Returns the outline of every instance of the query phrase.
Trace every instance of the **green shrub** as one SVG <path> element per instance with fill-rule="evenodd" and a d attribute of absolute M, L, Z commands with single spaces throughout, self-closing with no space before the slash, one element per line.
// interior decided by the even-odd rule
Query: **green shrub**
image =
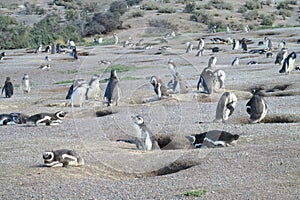
<path fill-rule="evenodd" d="M 158 10 L 159 8 L 159 6 L 153 3 L 146 3 L 142 5 L 141 9 L 148 10 Z"/>
<path fill-rule="evenodd" d="M 163 7 L 158 9 L 158 13 L 175 13 L 176 11 L 174 8 L 170 7 Z"/>
<path fill-rule="evenodd" d="M 291 12 L 288 10 L 284 9 L 280 9 L 278 12 L 278 15 L 280 15 L 285 18 L 286 17 L 291 17 Z"/>
<path fill-rule="evenodd" d="M 127 5 L 126 1 L 122 1 L 123 0 L 119 1 L 115 1 L 110 4 L 110 12 L 119 12 L 122 16 L 127 10 Z"/>
<path fill-rule="evenodd" d="M 186 5 L 184 9 L 184 12 L 187 13 L 191 13 L 195 11 L 196 7 L 196 6 L 195 2 L 191 2 L 187 4 Z"/>
<path fill-rule="evenodd" d="M 273 15 L 267 15 L 261 14 L 260 17 L 262 20 L 261 25 L 268 26 L 272 26 L 275 20 L 275 16 Z"/>
<path fill-rule="evenodd" d="M 289 6 L 289 4 L 285 1 L 281 1 L 277 6 L 276 8 L 279 10 L 281 9 L 292 10 L 293 8 Z"/>
<path fill-rule="evenodd" d="M 145 11 L 139 10 L 137 11 L 135 11 L 131 13 L 131 16 L 134 17 L 143 17 L 145 13 L 143 12 Z"/>
<path fill-rule="evenodd" d="M 203 23 L 207 25 L 211 23 L 209 22 L 211 22 L 213 18 L 210 14 L 203 12 L 195 11 L 197 12 L 194 12 L 191 16 L 191 20 L 194 21 L 201 23 Z"/>
<path fill-rule="evenodd" d="M 126 0 L 128 6 L 138 5 L 144 0 Z"/>
<path fill-rule="evenodd" d="M 252 10 L 259 9 L 261 5 L 260 6 L 260 1 L 256 0 L 249 0 L 245 2 L 245 7 L 250 10 Z"/>
<path fill-rule="evenodd" d="M 233 10 L 233 6 L 231 4 L 227 3 L 226 3 L 222 0 L 210 0 L 208 4 L 210 6 L 208 7 L 213 7 L 217 9 Z"/>
<path fill-rule="evenodd" d="M 243 17 L 246 18 L 244 19 L 249 21 L 256 20 L 258 17 L 258 11 L 256 10 L 251 10 L 253 11 L 249 11 L 243 14 Z"/>

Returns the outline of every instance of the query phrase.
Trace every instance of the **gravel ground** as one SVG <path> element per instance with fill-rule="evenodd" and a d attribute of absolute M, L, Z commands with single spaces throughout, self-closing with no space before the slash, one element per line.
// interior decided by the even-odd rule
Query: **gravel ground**
<path fill-rule="evenodd" d="M 182 197 L 181 193 L 192 190 L 203 190 L 207 192 L 200 198 L 207 199 L 300 199 L 300 161 L 299 157 L 300 125 L 299 99 L 300 89 L 296 85 L 299 81 L 299 70 L 287 75 L 277 73 L 281 67 L 274 65 L 275 57 L 266 59 L 265 55 L 243 53 L 242 50 L 232 51 L 230 45 L 211 43 L 210 38 L 215 37 L 227 38 L 222 32 L 215 35 L 195 34 L 177 35 L 169 41 L 168 45 L 172 46 L 172 50 L 160 55 L 155 55 L 162 43 L 155 45 L 149 50 L 140 50 L 118 46 L 104 46 L 78 47 L 80 52 L 88 52 L 89 56 L 81 56 L 79 61 L 72 61 L 67 54 L 47 55 L 52 58 L 50 70 L 42 70 L 37 68 L 45 63 L 44 58 L 46 53 L 36 55 L 24 49 L 7 51 L 7 57 L 0 62 L 1 73 L 0 80 L 4 81 L 6 76 L 10 76 L 15 86 L 15 95 L 10 99 L 1 98 L 0 113 L 21 112 L 31 115 L 41 112 L 53 112 L 64 110 L 69 112 L 66 118 L 60 126 L 50 126 L 28 127 L 24 125 L 0 126 L 0 157 L 1 199 L 179 199 L 196 197 Z M 65 98 L 70 83 L 60 84 L 65 81 L 81 78 L 88 80 L 95 73 L 101 75 L 101 79 L 108 78 L 109 73 L 104 71 L 108 66 L 98 63 L 103 59 L 111 61 L 112 65 L 131 66 L 129 71 L 118 73 L 121 80 L 122 99 L 118 107 L 111 107 L 114 114 L 102 117 L 96 117 L 96 111 L 107 109 L 103 104 L 102 99 L 86 101 L 82 108 L 67 108 Z M 196 92 L 196 86 L 199 75 L 206 65 L 211 54 L 210 48 L 218 45 L 222 51 L 215 54 L 218 60 L 216 67 L 226 71 L 225 91 L 234 91 L 238 98 L 238 103 L 235 111 L 227 123 L 213 123 L 217 102 L 224 89 L 209 96 Z M 136 151 L 133 145 L 114 142 L 118 138 L 128 139 L 136 135 L 129 116 L 134 114 L 142 114 L 148 126 L 156 136 L 168 136 L 172 138 L 171 150 L 157 150 L 150 152 Z M 153 102 L 147 101 L 155 96 L 150 86 L 149 77 L 157 75 L 167 82 L 170 78 L 167 66 L 168 59 L 173 59 L 188 82 L 189 90 L 188 94 L 172 94 L 169 98 Z M 285 90 L 265 97 L 269 107 L 265 123 L 255 124 L 248 124 L 245 105 L 250 96 L 250 89 L 262 85 L 267 89 L 282 84 L 292 84 Z M 211 149 L 191 149 L 185 136 L 215 129 L 223 130 L 240 135 L 238 145 L 232 147 Z M 299 45 L 295 42 L 299 37 L 299 28 L 290 28 L 259 31 L 247 34 L 236 33 L 229 36 L 239 39 L 246 37 L 254 42 L 248 45 L 250 49 L 259 48 L 256 43 L 268 34 L 275 48 L 274 55 L 278 52 L 277 45 L 282 39 L 286 40 L 289 51 L 299 52 Z M 60 148 L 75 149 L 85 160 L 85 166 L 76 168 L 43 168 L 42 151 Z M 196 51 L 185 55 L 185 42 L 192 41 L 196 47 L 196 39 L 201 36 L 205 38 L 206 44 L 205 56 L 195 57 Z M 19 87 L 23 73 L 28 73 L 32 84 L 32 92 L 28 95 L 23 94 Z M 232 59 L 236 56 L 240 57 L 240 66 L 230 67 Z M 144 42 L 157 43 L 159 37 L 146 37 Z M 140 32 L 131 37 L 138 41 L 144 33 Z M 258 61 L 259 65 L 245 65 L 250 60 Z M 127 32 L 121 32 L 120 38 L 128 38 Z M 280 117 L 281 123 L 275 121 L 275 117 Z M 101 83 L 102 92 L 105 88 L 105 83 Z"/>

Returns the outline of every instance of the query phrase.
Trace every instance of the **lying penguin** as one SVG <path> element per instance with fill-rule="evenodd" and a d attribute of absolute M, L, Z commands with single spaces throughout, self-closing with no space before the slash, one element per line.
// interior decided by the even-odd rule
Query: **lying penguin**
<path fill-rule="evenodd" d="M 186 138 L 190 140 L 193 146 L 195 146 L 195 148 L 210 148 L 221 147 L 234 146 L 236 143 L 239 137 L 240 136 L 236 134 L 234 135 L 230 133 L 225 131 L 216 130 L 212 130 L 199 134 L 194 134 L 190 136 L 186 136 Z"/>
<path fill-rule="evenodd" d="M 9 114 L 0 114 L 0 125 L 8 125 L 21 124 L 25 123 L 27 119 L 29 116 L 22 113 L 11 113 Z"/>
<path fill-rule="evenodd" d="M 44 124 L 48 126 L 51 125 L 58 125 L 62 123 L 62 121 L 60 120 L 64 119 L 64 118 L 67 113 L 68 112 L 61 111 L 59 111 L 55 113 L 41 113 L 30 116 L 26 121 L 27 125 L 29 125 L 33 124 L 37 126 L 41 124 Z"/>
<path fill-rule="evenodd" d="M 65 149 L 58 149 L 60 150 L 51 151 L 47 151 L 43 152 L 44 165 L 47 167 L 57 167 L 76 166 L 80 166 L 84 165 L 84 161 L 82 157 L 75 152 L 76 151 Z"/>

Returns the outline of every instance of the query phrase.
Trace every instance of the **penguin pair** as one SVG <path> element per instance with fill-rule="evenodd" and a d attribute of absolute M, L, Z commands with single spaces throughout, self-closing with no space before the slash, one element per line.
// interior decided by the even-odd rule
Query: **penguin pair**
<path fill-rule="evenodd" d="M 169 96 L 169 94 L 165 85 L 162 80 L 155 76 L 153 76 L 150 78 L 150 82 L 153 87 L 154 92 L 156 93 L 158 99 L 161 99 L 162 97 Z"/>
<path fill-rule="evenodd" d="M 227 119 L 228 121 L 229 116 L 231 116 L 234 110 L 237 103 L 237 99 L 236 95 L 232 92 L 227 92 L 223 93 L 219 100 L 216 111 L 216 116 L 215 121 L 217 121 L 222 120 L 224 123 Z"/>
<path fill-rule="evenodd" d="M 279 71 L 279 73 L 289 73 L 295 69 L 295 63 L 296 57 L 297 57 L 295 52 L 290 53 L 286 58 L 285 58 L 283 62 L 282 67 Z"/>
<path fill-rule="evenodd" d="M 230 133 L 225 131 L 216 130 L 212 130 L 199 134 L 195 134 L 186 137 L 192 144 L 195 148 L 210 148 L 221 147 L 234 146 L 239 138 L 239 135 L 235 134 L 234 135 Z"/>
<path fill-rule="evenodd" d="M 47 151 L 43 152 L 42 156 L 44 160 L 44 166 L 49 167 L 58 167 L 77 166 L 75 167 L 84 165 L 84 159 L 78 154 L 73 150 L 65 149 L 58 149 L 60 150 L 51 151 Z"/>
<path fill-rule="evenodd" d="M 252 123 L 258 123 L 265 117 L 267 113 L 268 107 L 263 97 L 259 95 L 259 90 L 253 90 L 252 92 L 253 96 L 252 97 L 246 104 L 246 110 L 249 115 L 250 115 L 249 122 Z"/>
<path fill-rule="evenodd" d="M 121 89 L 120 91 L 119 80 L 117 75 L 117 71 L 113 69 L 112 71 L 111 69 L 110 77 L 107 83 L 106 90 L 105 89 L 104 99 L 106 100 L 107 106 L 109 106 L 113 103 L 115 103 L 116 107 L 118 104 L 120 99 Z"/>
<path fill-rule="evenodd" d="M 21 124 L 26 123 L 26 121 L 29 116 L 22 113 L 11 113 L 9 114 L 0 114 L 0 125 L 8 125 Z"/>
<path fill-rule="evenodd" d="M 66 115 L 68 113 L 63 111 L 59 111 L 55 113 L 41 113 L 30 116 L 26 121 L 27 125 L 29 126 L 33 124 L 36 126 L 40 125 L 41 124 L 45 124 L 46 126 L 57 125 L 61 124 L 62 122 L 62 118 L 63 120 Z"/>
<path fill-rule="evenodd" d="M 11 98 L 13 94 L 14 90 L 13 84 L 12 83 L 10 77 L 7 77 L 4 85 L 2 90 L 2 94 L 5 94 L 6 99 L 7 98 Z"/>

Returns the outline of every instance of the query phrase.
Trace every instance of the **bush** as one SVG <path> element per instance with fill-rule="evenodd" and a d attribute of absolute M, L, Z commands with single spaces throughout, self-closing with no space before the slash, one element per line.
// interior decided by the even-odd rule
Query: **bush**
<path fill-rule="evenodd" d="M 266 15 L 262 14 L 261 16 L 260 14 L 260 18 L 262 19 L 261 25 L 270 26 L 272 26 L 275 20 L 275 16 L 273 15 Z"/>
<path fill-rule="evenodd" d="M 281 9 L 292 10 L 292 6 L 291 8 L 288 3 L 284 1 L 281 1 L 277 6 L 276 8 L 279 10 Z"/>
<path fill-rule="evenodd" d="M 187 13 L 191 13 L 195 11 L 196 7 L 196 6 L 195 2 L 191 2 L 187 4 L 186 5 L 184 9 L 184 12 Z"/>
<path fill-rule="evenodd" d="M 162 29 L 170 31 L 170 30 L 173 31 L 177 31 L 178 29 L 176 25 L 174 25 L 166 20 L 162 19 L 152 19 L 148 21 L 149 25 L 153 27 Z"/>
<path fill-rule="evenodd" d="M 175 13 L 176 11 L 176 10 L 170 7 L 162 7 L 164 8 L 159 8 L 158 13 Z"/>
<path fill-rule="evenodd" d="M 143 4 L 141 8 L 145 10 L 158 10 L 159 8 L 159 6 L 153 3 L 147 3 Z"/>
<path fill-rule="evenodd" d="M 127 1 L 114 1 L 116 2 L 112 2 L 110 5 L 110 7 L 109 11 L 112 12 L 118 12 L 122 15 L 128 10 L 128 6 L 126 2 Z"/>
<path fill-rule="evenodd" d="M 280 15 L 284 18 L 287 17 L 291 17 L 291 12 L 288 10 L 284 9 L 280 9 L 278 12 L 278 15 Z"/>
<path fill-rule="evenodd" d="M 128 6 L 138 5 L 144 0 L 126 0 Z"/>
<path fill-rule="evenodd" d="M 194 12 L 192 16 L 191 15 L 191 20 L 194 21 L 201 23 L 203 23 L 207 25 L 210 24 L 213 18 L 212 16 L 207 13 L 203 12 Z"/>
<path fill-rule="evenodd" d="M 248 9 L 251 10 L 259 9 L 260 7 L 261 6 L 259 1 L 257 0 L 250 0 L 246 1 L 244 6 Z"/>
<path fill-rule="evenodd" d="M 208 4 L 210 6 L 208 7 L 213 7 L 217 9 L 233 10 L 233 6 L 231 4 L 227 3 L 226 3 L 222 0 L 210 0 Z"/>
<path fill-rule="evenodd" d="M 145 11 L 139 10 L 138 11 L 132 12 L 131 15 L 133 17 L 143 17 L 145 13 L 143 12 Z"/>
<path fill-rule="evenodd" d="M 253 11 L 249 11 L 243 14 L 243 15 L 245 19 L 246 20 L 250 21 L 255 20 L 258 18 L 258 11 L 256 10 L 251 10 Z"/>

